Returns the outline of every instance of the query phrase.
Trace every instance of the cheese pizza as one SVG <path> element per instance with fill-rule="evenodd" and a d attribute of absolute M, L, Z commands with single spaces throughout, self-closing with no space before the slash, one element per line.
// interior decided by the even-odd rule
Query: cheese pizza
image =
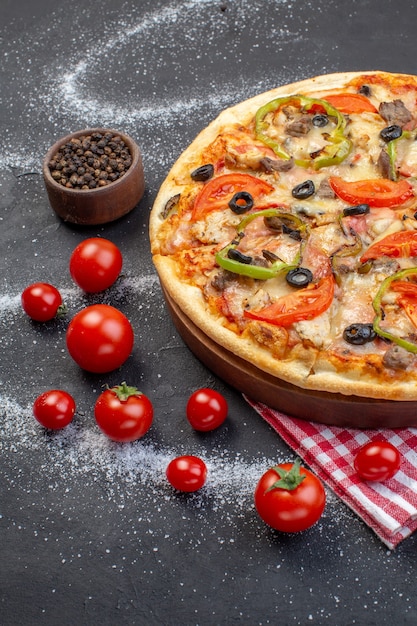
<path fill-rule="evenodd" d="M 201 331 L 218 345 L 278 379 L 305 389 L 388 400 L 417 400 L 417 77 L 374 71 L 324 75 L 268 91 L 225 110 L 203 130 L 177 160 L 160 189 L 151 212 L 150 235 L 153 260 L 163 288 L 175 304 Z"/>

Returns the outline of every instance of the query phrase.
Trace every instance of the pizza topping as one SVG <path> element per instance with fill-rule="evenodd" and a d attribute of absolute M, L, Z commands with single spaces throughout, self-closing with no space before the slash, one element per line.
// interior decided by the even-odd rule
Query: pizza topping
<path fill-rule="evenodd" d="M 412 186 L 408 181 L 402 180 L 397 182 L 386 179 L 369 179 L 350 182 L 336 176 L 330 176 L 329 182 L 337 196 L 349 203 L 366 203 L 373 207 L 387 207 L 398 206 L 403 204 L 414 195 Z"/>
<path fill-rule="evenodd" d="M 345 207 L 343 210 L 343 216 L 348 217 L 346 216 L 351 216 L 364 215 L 369 213 L 370 212 L 370 208 L 369 204 L 365 203 L 361 203 L 363 204 L 353 205 L 355 206 Z"/>
<path fill-rule="evenodd" d="M 360 86 L 358 90 L 358 93 L 363 95 L 367 97 L 369 97 L 372 95 L 372 91 L 369 85 L 365 84 L 364 84 Z"/>
<path fill-rule="evenodd" d="M 284 271 L 294 267 L 294 264 L 290 265 L 277 257 L 268 267 L 267 260 L 264 254 L 264 264 L 255 259 L 251 256 L 247 255 L 236 249 L 236 243 L 232 243 L 216 253 L 215 258 L 217 264 L 224 269 L 230 272 L 241 275 L 260 280 L 269 280 Z"/>
<path fill-rule="evenodd" d="M 377 113 L 377 109 L 364 94 L 354 93 L 340 93 L 342 94 L 337 94 L 325 96 L 324 99 L 339 111 L 346 114 L 358 114 L 368 112 L 373 113 Z"/>
<path fill-rule="evenodd" d="M 298 267 L 288 271 L 286 275 L 286 281 L 291 285 L 297 287 L 304 287 L 311 283 L 313 279 L 313 275 L 310 269 L 302 267 Z"/>
<path fill-rule="evenodd" d="M 390 346 L 387 351 L 383 354 L 382 362 L 385 367 L 390 368 L 396 370 L 405 370 L 412 364 L 414 359 L 412 354 L 404 348 L 395 344 Z"/>
<path fill-rule="evenodd" d="M 347 342 L 354 345 L 363 345 L 374 340 L 377 336 L 375 332 L 372 324 L 354 323 L 344 329 L 343 334 L 343 339 Z"/>
<path fill-rule="evenodd" d="M 393 151 L 392 147 L 389 154 L 386 148 L 383 148 L 380 153 L 379 158 L 378 156 L 377 166 L 383 178 L 391 180 L 397 180 L 397 176 L 395 164 L 395 159 L 393 155 Z"/>
<path fill-rule="evenodd" d="M 163 210 L 161 213 L 161 218 L 165 219 L 175 210 L 178 205 L 180 198 L 180 194 L 177 194 L 173 196 L 167 201 Z"/>
<path fill-rule="evenodd" d="M 340 164 L 349 154 L 352 146 L 351 141 L 345 136 L 344 131 L 347 124 L 343 114 L 326 101 L 299 95 L 274 99 L 261 107 L 255 115 L 255 134 L 257 139 L 262 141 L 274 151 L 280 158 L 288 160 L 293 156 L 295 160 L 295 164 L 304 167 L 312 166 L 315 170 L 332 165 Z M 287 149 L 284 137 L 279 137 L 279 128 L 283 126 L 283 132 L 291 135 L 291 130 L 294 126 L 294 122 L 286 124 L 281 121 L 280 113 L 289 107 L 300 114 L 297 123 L 305 119 L 305 113 L 323 113 L 336 122 L 330 132 L 320 136 L 321 145 L 312 145 L 309 150 L 300 150 L 300 154 L 290 154 Z M 306 128 L 305 121 L 302 128 Z M 301 133 L 305 135 L 309 133 Z"/>
<path fill-rule="evenodd" d="M 240 215 L 247 212 L 253 208 L 254 202 L 252 195 L 246 191 L 240 191 L 235 194 L 228 203 L 229 208 L 235 213 Z"/>
<path fill-rule="evenodd" d="M 394 124 L 403 127 L 413 119 L 413 116 L 401 100 L 397 99 L 391 102 L 381 102 L 379 109 L 379 113 L 382 118 L 389 124 Z"/>
<path fill-rule="evenodd" d="M 328 115 L 324 114 L 318 114 L 313 116 L 312 120 L 312 124 L 317 127 L 321 128 L 325 126 L 329 123 L 329 119 Z"/>
<path fill-rule="evenodd" d="M 312 180 L 306 180 L 293 188 L 291 193 L 294 198 L 302 200 L 307 198 L 311 196 L 315 193 L 315 188 L 314 184 Z"/>
<path fill-rule="evenodd" d="M 363 263 L 372 259 L 378 259 L 385 256 L 397 258 L 400 257 L 417 257 L 417 231 L 402 230 L 402 231 L 395 232 L 387 236 L 370 246 L 366 252 L 361 256 L 360 261 Z"/>
<path fill-rule="evenodd" d="M 387 143 L 392 141 L 401 137 L 403 131 L 402 130 L 401 126 L 397 125 L 398 124 L 395 124 L 388 126 L 381 130 L 379 134 L 382 140 Z"/>
<path fill-rule="evenodd" d="M 288 327 L 294 323 L 303 320 L 310 320 L 318 316 L 329 308 L 332 302 L 334 293 L 334 279 L 330 276 L 321 279 L 317 284 L 309 284 L 306 288 L 300 289 L 287 295 L 279 297 L 276 301 L 258 311 L 250 310 L 244 310 L 245 317 L 269 322 L 278 326 Z"/>
<path fill-rule="evenodd" d="M 213 177 L 214 173 L 214 166 L 211 164 L 206 164 L 199 167 L 192 171 L 190 175 L 192 179 L 197 182 L 204 182 L 208 180 Z"/>
<path fill-rule="evenodd" d="M 327 178 L 321 180 L 317 189 L 316 190 L 316 194 L 319 198 L 323 199 L 330 198 L 334 198 L 336 197 L 332 187 L 331 187 Z"/>
<path fill-rule="evenodd" d="M 268 229 L 278 232 L 282 232 L 287 234 L 295 240 L 300 240 L 307 235 L 307 226 L 303 220 L 299 216 L 277 209 L 266 209 L 262 212 L 258 212 L 257 216 L 263 216 L 263 220 Z M 247 226 L 245 223 L 243 227 Z"/>
<path fill-rule="evenodd" d="M 252 257 L 244 254 L 235 248 L 234 247 L 230 247 L 227 252 L 227 257 L 233 261 L 235 261 L 239 263 L 239 264 L 243 264 L 247 265 L 251 264 L 253 260 Z"/>
<path fill-rule="evenodd" d="M 312 126 L 313 122 L 311 116 L 304 115 L 297 120 L 291 123 L 286 127 L 285 132 L 289 135 L 295 137 L 300 137 L 306 135 L 310 130 Z"/>
<path fill-rule="evenodd" d="M 277 172 L 285 172 L 290 170 L 294 165 L 294 161 L 293 157 L 286 159 L 273 159 L 269 157 L 263 157 L 260 161 L 260 165 L 263 170 L 268 173 Z"/>
<path fill-rule="evenodd" d="M 254 199 L 274 191 L 274 187 L 269 183 L 262 179 L 248 174 L 238 173 L 232 173 L 230 174 L 224 174 L 213 178 L 204 185 L 194 201 L 192 220 L 200 220 L 208 213 L 215 210 L 224 209 L 234 194 L 241 191 L 245 191 L 251 194 Z"/>
<path fill-rule="evenodd" d="M 372 303 L 376 315 L 373 324 L 373 328 L 378 335 L 386 339 L 391 341 L 397 345 L 412 353 L 417 354 L 417 344 L 409 338 L 403 338 L 381 326 L 385 316 L 383 305 L 383 300 L 389 290 L 395 288 L 394 281 L 401 281 L 413 276 L 417 278 L 417 268 L 406 268 L 386 278 L 382 283 Z M 399 298 L 398 302 L 404 309 L 407 314 L 411 319 L 415 326 L 417 326 L 417 298 Z"/>

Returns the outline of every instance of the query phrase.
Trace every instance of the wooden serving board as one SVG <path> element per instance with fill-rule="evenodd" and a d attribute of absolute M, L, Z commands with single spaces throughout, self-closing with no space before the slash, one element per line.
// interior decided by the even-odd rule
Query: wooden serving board
<path fill-rule="evenodd" d="M 335 426 L 357 428 L 394 428 L 417 427 L 417 402 L 381 400 L 316 391 L 306 390 L 279 379 L 263 371 L 224 348 L 203 333 L 183 312 L 164 289 L 162 284 L 162 290 L 170 313 L 177 330 L 184 341 L 197 358 L 219 377 L 253 400 L 261 402 L 288 415 Z"/>

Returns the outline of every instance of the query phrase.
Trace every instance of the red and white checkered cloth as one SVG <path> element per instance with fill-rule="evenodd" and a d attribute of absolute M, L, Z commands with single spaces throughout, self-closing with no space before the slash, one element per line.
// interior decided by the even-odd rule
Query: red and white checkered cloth
<path fill-rule="evenodd" d="M 391 550 L 417 529 L 417 429 L 375 430 L 364 430 L 340 428 L 290 417 L 246 397 L 246 401 L 269 423 L 282 438 L 329 487 L 367 524 Z M 380 483 L 362 481 L 355 472 L 353 462 L 356 452 L 365 444 L 376 439 L 389 441 L 400 451 L 402 458 L 400 469 L 393 478 Z"/>

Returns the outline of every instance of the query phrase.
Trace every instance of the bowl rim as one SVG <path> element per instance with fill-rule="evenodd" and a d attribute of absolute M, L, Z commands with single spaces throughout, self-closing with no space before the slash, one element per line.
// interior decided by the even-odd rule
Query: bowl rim
<path fill-rule="evenodd" d="M 106 127 L 91 127 L 72 132 L 56 140 L 47 151 L 43 159 L 42 170 L 44 178 L 48 184 L 57 190 L 72 195 L 78 196 L 81 192 L 83 196 L 86 195 L 109 193 L 110 190 L 114 190 L 125 182 L 127 177 L 136 171 L 137 166 L 141 164 L 141 153 L 139 147 L 131 137 L 122 131 Z M 94 132 L 109 133 L 120 136 L 127 145 L 130 151 L 132 158 L 132 162 L 130 166 L 123 176 L 105 186 L 91 189 L 86 189 L 68 188 L 55 181 L 52 176 L 48 165 L 53 155 L 58 151 L 61 146 L 69 141 L 73 138 L 77 138 L 81 136 L 94 133 Z"/>

